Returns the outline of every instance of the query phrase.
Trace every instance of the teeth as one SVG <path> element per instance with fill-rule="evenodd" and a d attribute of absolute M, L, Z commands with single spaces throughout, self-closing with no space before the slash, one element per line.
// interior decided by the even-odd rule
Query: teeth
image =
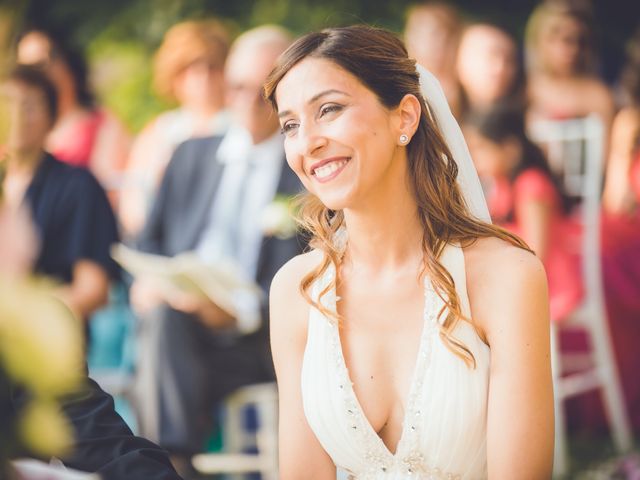
<path fill-rule="evenodd" d="M 321 179 L 327 177 L 339 169 L 348 162 L 346 160 L 341 160 L 337 161 L 331 162 L 315 169 L 313 173 L 316 177 Z"/>

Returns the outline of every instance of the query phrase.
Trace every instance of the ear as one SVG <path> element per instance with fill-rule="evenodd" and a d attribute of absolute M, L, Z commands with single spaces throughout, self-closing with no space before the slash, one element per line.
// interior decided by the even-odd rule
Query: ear
<path fill-rule="evenodd" d="M 420 103 L 416 97 L 412 94 L 406 94 L 402 99 L 396 108 L 397 120 L 397 134 L 398 138 L 403 134 L 407 135 L 411 140 L 418 127 L 422 111 Z"/>

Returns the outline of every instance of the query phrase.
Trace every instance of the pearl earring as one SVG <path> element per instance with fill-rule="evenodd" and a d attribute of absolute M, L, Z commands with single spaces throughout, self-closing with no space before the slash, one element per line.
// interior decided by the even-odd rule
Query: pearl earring
<path fill-rule="evenodd" d="M 409 141 L 409 137 L 405 134 L 401 134 L 399 139 L 401 144 L 405 144 Z"/>

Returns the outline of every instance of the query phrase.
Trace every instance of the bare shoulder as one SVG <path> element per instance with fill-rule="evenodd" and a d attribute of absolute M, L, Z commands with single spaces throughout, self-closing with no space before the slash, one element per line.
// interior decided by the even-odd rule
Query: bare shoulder
<path fill-rule="evenodd" d="M 495 325 L 507 318 L 526 319 L 526 312 L 532 311 L 532 305 L 541 306 L 543 311 L 548 299 L 546 274 L 541 261 L 532 253 L 498 238 L 482 238 L 464 249 L 467 278 L 467 289 L 473 317 L 487 337 L 491 338 L 491 331 L 502 328 L 502 325 Z"/>
<path fill-rule="evenodd" d="M 272 334 L 281 328 L 294 329 L 306 327 L 306 322 L 300 320 L 307 317 L 309 305 L 300 292 L 300 284 L 305 275 L 319 265 L 323 257 L 323 253 L 317 249 L 294 257 L 281 267 L 272 280 L 270 291 L 270 319 Z"/>
<path fill-rule="evenodd" d="M 291 259 L 280 268 L 274 277 L 271 284 L 270 293 L 271 298 L 277 298 L 282 295 L 286 295 L 290 299 L 293 292 L 298 292 L 300 283 L 303 277 L 309 272 L 319 265 L 323 258 L 323 253 L 318 250 L 313 250 L 296 256 Z"/>
<path fill-rule="evenodd" d="M 640 109 L 632 107 L 627 107 L 620 110 L 616 115 L 614 121 L 614 129 L 617 129 L 627 131 L 635 131 L 640 125 Z"/>
<path fill-rule="evenodd" d="M 598 95 L 601 98 L 612 99 L 612 94 L 610 90 L 603 81 L 598 78 L 594 77 L 584 77 L 581 85 L 585 90 L 586 92 Z"/>
<path fill-rule="evenodd" d="M 467 276 L 473 279 L 487 281 L 492 279 L 498 279 L 506 275 L 510 278 L 514 276 L 522 276 L 527 277 L 531 276 L 544 275 L 544 271 L 541 261 L 532 253 L 496 237 L 479 238 L 470 246 L 464 248 Z"/>
<path fill-rule="evenodd" d="M 592 77 L 588 77 L 583 79 L 581 86 L 581 90 L 582 98 L 594 105 L 596 108 L 607 111 L 611 114 L 613 114 L 614 104 L 613 96 L 609 88 L 600 79 Z"/>

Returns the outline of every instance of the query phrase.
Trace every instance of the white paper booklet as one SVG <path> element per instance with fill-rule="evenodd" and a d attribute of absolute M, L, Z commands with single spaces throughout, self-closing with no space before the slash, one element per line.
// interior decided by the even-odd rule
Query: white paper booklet
<path fill-rule="evenodd" d="M 228 261 L 220 261 L 212 265 L 204 263 L 194 252 L 186 252 L 173 257 L 151 254 L 132 249 L 122 244 L 117 244 L 112 247 L 111 253 L 113 258 L 126 270 L 136 278 L 144 278 L 156 282 L 160 288 L 166 289 L 170 292 L 177 289 L 184 292 L 205 296 L 231 315 L 236 316 L 236 309 L 233 299 L 236 294 L 243 291 L 249 291 L 262 296 L 262 291 L 256 283 L 243 277 L 236 265 Z"/>
<path fill-rule="evenodd" d="M 58 465 L 47 464 L 38 460 L 30 459 L 19 459 L 11 462 L 12 465 L 18 473 L 17 478 L 27 480 L 100 480 L 101 477 L 97 474 L 93 474 L 81 472 L 74 470 L 65 468 L 62 464 Z"/>

